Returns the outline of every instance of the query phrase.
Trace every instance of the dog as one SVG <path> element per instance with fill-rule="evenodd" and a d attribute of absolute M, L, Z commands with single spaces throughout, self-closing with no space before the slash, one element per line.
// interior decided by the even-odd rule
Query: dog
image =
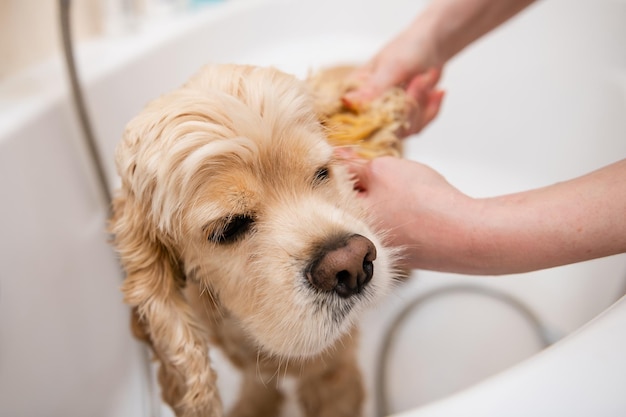
<path fill-rule="evenodd" d="M 209 356 L 209 345 L 219 347 L 242 373 L 241 393 L 229 416 L 278 416 L 283 395 L 275 384 L 268 382 L 280 375 L 296 376 L 298 400 L 306 417 L 360 416 L 365 394 L 356 354 L 359 315 L 393 286 L 397 251 L 384 245 L 384 236 L 359 203 L 349 171 L 336 158 L 316 109 L 314 96 L 304 81 L 273 68 L 224 64 L 206 66 L 181 87 L 153 101 L 128 124 L 116 152 L 116 165 L 122 183 L 114 199 L 110 230 L 126 276 L 121 290 L 132 311 L 132 326 L 135 336 L 149 344 L 159 365 L 158 375 L 162 397 L 178 417 L 221 417 L 224 413 Z"/>

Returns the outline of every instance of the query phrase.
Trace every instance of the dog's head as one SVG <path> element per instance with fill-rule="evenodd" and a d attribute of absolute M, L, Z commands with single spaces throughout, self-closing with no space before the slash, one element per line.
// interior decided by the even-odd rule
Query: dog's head
<path fill-rule="evenodd" d="M 303 357 L 321 352 L 351 327 L 363 308 L 391 285 L 393 251 L 384 247 L 359 204 L 347 170 L 336 161 L 314 110 L 314 105 L 301 80 L 273 69 L 230 65 L 208 66 L 181 88 L 150 103 L 145 110 L 129 124 L 117 153 L 118 170 L 123 184 L 115 203 L 112 229 L 127 275 L 124 290 L 128 303 L 137 307 L 155 343 L 169 337 L 162 347 L 170 355 L 183 355 L 182 339 L 202 343 L 195 320 L 180 291 L 186 280 L 193 280 L 215 297 L 220 305 L 236 318 L 254 341 L 266 352 L 288 357 Z"/>

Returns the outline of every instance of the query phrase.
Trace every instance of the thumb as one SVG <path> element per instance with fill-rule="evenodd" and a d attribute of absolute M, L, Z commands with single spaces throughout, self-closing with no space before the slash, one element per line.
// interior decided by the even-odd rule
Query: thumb
<path fill-rule="evenodd" d="M 393 86 L 401 84 L 403 80 L 396 71 L 392 71 L 378 65 L 373 64 L 356 71 L 348 79 L 357 87 L 344 94 L 342 100 L 347 107 L 354 108 L 362 107 L 363 105 L 368 103 L 380 96 L 387 90 Z"/>
<path fill-rule="evenodd" d="M 368 81 L 345 93 L 341 98 L 342 101 L 345 106 L 351 109 L 356 109 L 363 108 L 366 104 L 371 102 L 382 94 L 383 90 L 369 80 Z"/>

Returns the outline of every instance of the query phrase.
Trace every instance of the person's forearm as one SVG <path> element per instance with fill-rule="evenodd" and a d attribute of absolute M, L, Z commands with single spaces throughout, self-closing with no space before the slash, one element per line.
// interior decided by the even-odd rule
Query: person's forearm
<path fill-rule="evenodd" d="M 414 31 L 416 35 L 427 33 L 431 36 L 438 56 L 439 65 L 442 65 L 471 43 L 510 18 L 535 1 L 533 0 L 432 0 L 426 8 L 423 13 L 419 14 L 408 30 Z"/>
<path fill-rule="evenodd" d="M 626 159 L 576 179 L 535 190 L 499 197 L 477 200 L 473 228 L 469 233 L 471 243 L 465 253 L 465 264 L 459 266 L 460 272 L 476 274 L 504 274 L 524 272 L 573 263 L 626 252 Z"/>

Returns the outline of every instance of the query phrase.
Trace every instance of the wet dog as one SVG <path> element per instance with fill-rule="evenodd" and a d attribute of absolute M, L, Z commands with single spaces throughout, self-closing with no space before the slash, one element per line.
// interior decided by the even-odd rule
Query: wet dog
<path fill-rule="evenodd" d="M 151 102 L 127 127 L 115 158 L 122 185 L 115 198 L 111 229 L 126 275 L 123 290 L 126 302 L 132 307 L 134 335 L 150 344 L 160 365 L 159 376 L 163 398 L 179 416 L 222 417 L 223 410 L 209 356 L 209 344 L 218 346 L 243 373 L 241 397 L 229 413 L 234 416 L 277 416 L 282 396 L 272 378 L 289 373 L 297 378 L 297 396 L 306 416 L 326 417 L 360 416 L 365 393 L 356 356 L 356 324 L 362 311 L 390 288 L 394 273 L 394 251 L 386 247 L 357 199 L 349 173 L 335 158 L 315 107 L 315 100 L 303 81 L 272 68 L 231 65 L 207 65 L 182 87 Z"/>

